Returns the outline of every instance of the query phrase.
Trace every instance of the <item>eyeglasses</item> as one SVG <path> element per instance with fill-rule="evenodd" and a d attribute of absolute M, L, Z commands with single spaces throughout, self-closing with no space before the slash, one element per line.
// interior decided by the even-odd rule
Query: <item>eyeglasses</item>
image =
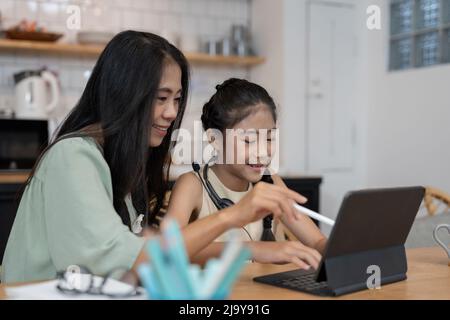
<path fill-rule="evenodd" d="M 57 289 L 64 294 L 74 295 L 85 294 L 103 296 L 120 299 L 134 297 L 142 295 L 143 291 L 139 286 L 138 277 L 130 273 L 128 269 L 124 268 L 117 268 L 108 273 L 105 277 L 101 277 L 94 275 L 87 267 L 73 266 L 64 271 L 57 273 L 58 282 L 57 285 Z"/>

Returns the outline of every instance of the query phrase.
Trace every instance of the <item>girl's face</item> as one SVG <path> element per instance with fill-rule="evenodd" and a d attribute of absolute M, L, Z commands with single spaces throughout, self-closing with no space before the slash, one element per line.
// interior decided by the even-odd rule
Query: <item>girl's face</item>
<path fill-rule="evenodd" d="M 181 70 L 177 63 L 172 60 L 167 60 L 164 68 L 154 104 L 153 105 L 152 126 L 149 135 L 149 141 L 150 147 L 156 147 L 160 145 L 166 135 L 168 130 L 172 123 L 176 118 L 178 113 L 182 87 L 181 82 Z"/>
<path fill-rule="evenodd" d="M 233 128 L 237 134 L 234 137 L 234 160 L 233 164 L 227 164 L 226 169 L 233 175 L 252 183 L 255 183 L 259 181 L 266 168 L 270 163 L 273 153 L 272 143 L 274 142 L 274 136 L 276 124 L 271 113 L 266 105 L 261 104 L 254 107 L 254 111 L 248 116 L 234 126 Z M 226 137 L 224 147 L 225 153 L 229 151 L 226 145 L 228 142 Z M 225 154 L 224 161 L 226 164 L 227 158 L 228 154 Z"/>

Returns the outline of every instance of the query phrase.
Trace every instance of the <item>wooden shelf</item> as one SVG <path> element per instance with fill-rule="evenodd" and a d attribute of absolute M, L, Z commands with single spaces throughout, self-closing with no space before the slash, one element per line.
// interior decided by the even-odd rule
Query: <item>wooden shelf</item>
<path fill-rule="evenodd" d="M 33 52 L 51 55 L 76 56 L 80 56 L 97 57 L 102 51 L 104 47 L 99 45 L 86 45 L 80 44 L 58 43 L 60 42 L 53 43 L 4 39 L 0 39 L 0 52 Z M 249 67 L 261 64 L 265 62 L 264 57 L 251 56 L 247 57 L 233 56 L 214 56 L 203 53 L 184 53 L 189 61 L 194 64 L 215 65 L 224 65 Z"/>
<path fill-rule="evenodd" d="M 79 55 L 96 56 L 100 54 L 103 49 L 103 46 L 85 45 L 74 44 L 58 43 L 53 43 L 33 41 L 16 40 L 4 39 L 0 39 L 0 52 L 16 51 L 29 52 L 34 52 L 47 54 L 52 55 L 52 54 L 71 55 Z"/>
<path fill-rule="evenodd" d="M 248 67 L 255 66 L 261 64 L 265 62 L 265 58 L 256 56 L 241 57 L 239 56 L 216 56 L 210 55 L 203 53 L 184 53 L 189 61 L 194 64 L 209 64 L 213 65 L 217 64 L 224 65 L 231 65 L 244 66 Z"/>

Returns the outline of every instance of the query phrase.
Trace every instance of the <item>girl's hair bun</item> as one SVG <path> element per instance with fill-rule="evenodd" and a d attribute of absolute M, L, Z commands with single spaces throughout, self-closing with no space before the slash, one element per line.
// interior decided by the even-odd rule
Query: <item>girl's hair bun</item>
<path fill-rule="evenodd" d="M 277 120 L 275 103 L 272 98 L 264 88 L 256 84 L 243 79 L 231 78 L 215 86 L 217 91 L 203 107 L 201 119 L 204 130 L 212 128 L 222 130 L 232 127 L 246 117 L 252 112 L 252 108 L 262 102 L 270 111 L 275 122 Z"/>
<path fill-rule="evenodd" d="M 236 84 L 241 84 L 246 80 L 235 78 L 231 78 L 225 81 L 221 84 L 216 85 L 216 90 L 219 91 L 228 87 L 230 87 Z"/>

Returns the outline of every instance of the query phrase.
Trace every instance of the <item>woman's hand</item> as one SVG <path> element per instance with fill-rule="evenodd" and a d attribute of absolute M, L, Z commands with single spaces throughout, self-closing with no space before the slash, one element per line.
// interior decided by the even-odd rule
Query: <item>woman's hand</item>
<path fill-rule="evenodd" d="M 305 203 L 307 199 L 298 193 L 287 188 L 271 184 L 260 182 L 235 205 L 227 209 L 227 214 L 232 215 L 232 226 L 239 228 L 251 222 L 259 220 L 271 213 L 273 214 L 275 218 L 287 215 L 293 219 L 297 219 L 297 213 L 293 206 L 294 202 Z"/>
<path fill-rule="evenodd" d="M 307 270 L 311 267 L 317 270 L 321 259 L 320 253 L 314 249 L 308 247 L 297 241 L 289 241 L 275 242 L 269 241 L 271 242 L 250 242 L 249 245 L 253 255 L 253 259 L 255 262 L 264 263 L 283 264 L 292 263 L 296 264 L 299 268 Z"/>

